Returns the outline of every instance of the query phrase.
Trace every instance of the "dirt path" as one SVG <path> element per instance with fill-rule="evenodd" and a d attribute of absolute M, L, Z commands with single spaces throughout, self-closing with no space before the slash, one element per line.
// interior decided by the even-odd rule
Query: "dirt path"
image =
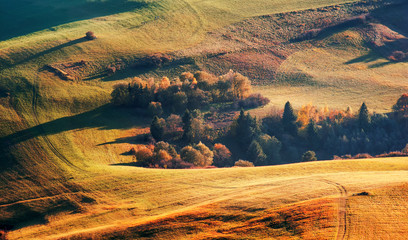
<path fill-rule="evenodd" d="M 323 179 L 319 181 L 321 181 L 331 185 L 335 187 L 338 191 L 340 193 L 338 211 L 338 228 L 335 240 L 342 240 L 346 238 L 347 226 L 347 190 L 344 186 L 339 183 L 332 181 L 324 179 Z"/>

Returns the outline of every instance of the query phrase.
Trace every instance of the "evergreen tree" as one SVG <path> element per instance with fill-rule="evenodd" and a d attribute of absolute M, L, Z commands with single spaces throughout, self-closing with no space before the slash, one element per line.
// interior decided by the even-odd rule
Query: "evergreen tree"
<path fill-rule="evenodd" d="M 358 120 L 359 128 L 365 130 L 367 130 L 369 128 L 371 120 L 370 117 L 368 110 L 368 109 L 364 101 L 360 108 L 359 113 Z"/>
<path fill-rule="evenodd" d="M 190 111 L 187 109 L 184 114 L 182 118 L 183 126 L 183 139 L 187 141 L 187 142 L 191 142 L 192 140 L 192 127 L 193 117 Z"/>
<path fill-rule="evenodd" d="M 267 157 L 263 151 L 261 145 L 255 140 L 253 140 L 250 145 L 248 149 L 247 154 L 249 160 L 255 163 L 255 165 L 260 166 L 265 165 Z"/>
<path fill-rule="evenodd" d="M 285 103 L 284 112 L 282 118 L 282 124 L 285 132 L 286 132 L 292 135 L 293 136 L 297 136 L 298 132 L 298 127 L 296 124 L 297 117 L 296 116 L 294 113 L 294 111 L 289 101 Z"/>
<path fill-rule="evenodd" d="M 233 131 L 235 136 L 242 147 L 247 148 L 253 139 L 255 139 L 261 132 L 260 126 L 256 119 L 252 117 L 248 112 L 245 116 L 245 114 L 243 110 L 241 110 L 240 114 L 234 125 L 235 127 L 234 131 Z"/>
<path fill-rule="evenodd" d="M 157 116 L 155 116 L 151 124 L 150 129 L 151 134 L 156 141 L 158 141 L 162 140 L 164 133 L 164 126 L 165 124 L 164 119 L 162 119 Z"/>
<path fill-rule="evenodd" d="M 317 148 L 319 144 L 319 138 L 315 122 L 312 120 L 311 119 L 306 129 L 307 134 L 307 138 L 309 146 L 313 148 Z"/>

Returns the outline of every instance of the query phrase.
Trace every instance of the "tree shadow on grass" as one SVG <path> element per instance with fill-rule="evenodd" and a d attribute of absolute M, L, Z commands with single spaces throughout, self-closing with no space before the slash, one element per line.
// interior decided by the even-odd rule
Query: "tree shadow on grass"
<path fill-rule="evenodd" d="M 376 68 L 385 67 L 385 66 L 394 64 L 399 62 L 387 60 L 386 58 L 382 57 L 381 55 L 374 51 L 370 51 L 370 52 L 366 54 L 348 61 L 344 63 L 347 65 L 359 63 L 364 63 L 368 64 L 368 68 Z M 381 59 L 385 60 L 387 61 L 381 62 L 379 62 L 373 63 Z"/>
<path fill-rule="evenodd" d="M 112 0 L 98 0 L 94 1 L 84 0 L 57 1 L 51 0 L 33 1 L 35 0 L 0 0 L 0 22 L 5 24 L 0 24 L 0 41 L 6 40 L 18 36 L 24 35 L 44 29 L 51 28 L 50 30 L 56 30 L 52 27 L 67 23 L 120 13 L 148 7 L 151 3 L 144 1 Z"/>
<path fill-rule="evenodd" d="M 120 129 L 129 129 L 136 126 L 147 126 L 150 122 L 150 118 L 142 117 L 137 112 L 137 111 L 131 108 L 124 108 L 116 107 L 110 104 L 106 104 L 93 110 L 72 116 L 61 118 L 51 121 L 23 130 L 17 132 L 13 134 L 0 138 L 0 146 L 7 147 L 39 136 L 50 135 L 72 130 L 86 129 L 91 128 L 97 128 L 101 130 Z"/>

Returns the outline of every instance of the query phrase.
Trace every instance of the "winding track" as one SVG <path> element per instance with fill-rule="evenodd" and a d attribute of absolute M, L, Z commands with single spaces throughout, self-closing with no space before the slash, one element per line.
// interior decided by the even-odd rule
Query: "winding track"
<path fill-rule="evenodd" d="M 347 190 L 344 186 L 339 183 L 325 179 L 322 179 L 318 181 L 320 181 L 324 182 L 333 186 L 337 189 L 340 194 L 339 198 L 338 213 L 338 228 L 335 240 L 342 240 L 346 239 L 347 227 Z"/>

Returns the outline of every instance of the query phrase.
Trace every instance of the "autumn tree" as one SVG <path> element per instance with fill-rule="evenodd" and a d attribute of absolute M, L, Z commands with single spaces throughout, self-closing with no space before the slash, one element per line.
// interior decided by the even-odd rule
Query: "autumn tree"
<path fill-rule="evenodd" d="M 209 166 L 212 164 L 213 160 L 213 154 L 211 150 L 206 146 L 202 143 L 200 141 L 200 143 L 194 146 L 187 146 L 181 149 L 180 154 L 181 159 L 186 162 L 192 163 L 196 166 L 203 167 Z"/>
<path fill-rule="evenodd" d="M 214 166 L 221 167 L 229 166 L 232 165 L 231 158 L 232 154 L 228 148 L 224 145 L 220 143 L 215 143 L 214 146 L 213 152 L 214 156 L 213 162 Z"/>
<path fill-rule="evenodd" d="M 142 147 L 142 148 L 137 151 L 136 150 L 135 156 L 138 164 L 139 164 L 142 166 L 148 166 L 150 162 L 151 163 L 153 156 L 153 151 L 150 149 L 146 147 Z"/>
<path fill-rule="evenodd" d="M 286 132 L 293 136 L 297 136 L 298 132 L 298 127 L 296 124 L 297 117 L 296 116 L 294 113 L 294 111 L 289 101 L 285 104 L 283 115 L 282 118 L 282 124 L 285 132 Z"/>
<path fill-rule="evenodd" d="M 150 128 L 150 130 L 151 134 L 156 141 L 160 141 L 163 137 L 164 133 L 165 122 L 164 119 L 160 118 L 157 116 L 155 116 L 152 121 Z"/>
<path fill-rule="evenodd" d="M 231 69 L 228 73 L 220 77 L 221 81 L 225 81 L 230 82 L 231 86 L 231 90 L 233 98 L 234 99 L 241 99 L 245 98 L 250 95 L 251 91 L 251 84 L 250 80 L 246 77 L 232 70 Z"/>
<path fill-rule="evenodd" d="M 397 101 L 395 105 L 393 106 L 393 110 L 399 118 L 408 116 L 408 93 L 404 93 Z"/>

